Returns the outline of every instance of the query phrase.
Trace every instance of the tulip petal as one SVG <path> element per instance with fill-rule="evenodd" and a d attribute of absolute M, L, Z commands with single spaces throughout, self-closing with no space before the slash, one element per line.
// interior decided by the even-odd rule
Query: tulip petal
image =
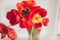
<path fill-rule="evenodd" d="M 6 36 L 6 34 L 5 33 L 1 33 L 2 37 L 1 35 L 1 39 L 5 38 Z"/>
<path fill-rule="evenodd" d="M 24 24 L 21 20 L 19 27 L 20 25 L 20 28 L 25 28 Z"/>
<path fill-rule="evenodd" d="M 8 28 L 8 37 L 11 39 L 16 40 L 17 36 L 14 29 L 10 28 Z"/>
<path fill-rule="evenodd" d="M 44 18 L 43 21 L 43 25 L 46 26 L 48 25 L 49 19 L 48 18 Z"/>
<path fill-rule="evenodd" d="M 1 39 L 5 38 L 6 35 L 8 31 L 6 28 L 8 27 L 5 25 L 6 24 L 0 23 L 0 32 L 2 36 L 1 35 Z"/>
<path fill-rule="evenodd" d="M 42 8 L 41 7 L 40 12 L 41 17 L 45 17 L 47 14 L 47 10 L 46 10 Z"/>
<path fill-rule="evenodd" d="M 34 26 L 36 28 L 41 28 L 42 27 L 42 23 L 35 23 Z"/>
<path fill-rule="evenodd" d="M 25 25 L 26 29 L 28 30 L 32 28 L 33 24 L 32 24 L 31 20 L 26 20 Z"/>
<path fill-rule="evenodd" d="M 18 2 L 16 5 L 19 12 L 23 9 L 23 7 L 22 3 Z"/>
<path fill-rule="evenodd" d="M 18 11 L 14 9 L 12 9 L 9 13 L 8 11 L 6 16 L 8 20 L 9 20 L 11 25 L 15 25 L 16 24 L 20 21 L 20 17 Z"/>

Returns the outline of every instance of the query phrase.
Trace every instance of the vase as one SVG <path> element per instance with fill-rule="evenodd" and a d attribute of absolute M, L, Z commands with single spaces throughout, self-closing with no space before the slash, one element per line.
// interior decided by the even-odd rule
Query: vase
<path fill-rule="evenodd" d="M 40 40 L 39 37 L 39 33 L 40 35 L 41 28 L 38 29 L 34 28 L 30 29 L 32 30 L 28 30 L 29 38 L 28 40 Z"/>

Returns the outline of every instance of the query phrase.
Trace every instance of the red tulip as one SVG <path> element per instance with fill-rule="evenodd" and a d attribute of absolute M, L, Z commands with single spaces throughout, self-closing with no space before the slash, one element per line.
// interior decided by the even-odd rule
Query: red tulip
<path fill-rule="evenodd" d="M 45 27 L 46 25 L 47 27 L 49 20 L 48 18 L 43 18 L 47 15 L 47 11 L 44 9 L 38 6 L 37 6 L 33 8 L 29 15 L 29 17 L 31 17 L 33 23 L 35 28 L 41 28 L 42 26 L 43 23 Z"/>
<path fill-rule="evenodd" d="M 13 40 L 11 39 L 16 40 L 17 36 L 14 29 L 10 28 L 4 24 L 2 23 L 0 23 L 0 32 L 2 36 L 1 38 L 5 38 L 6 36 L 7 35 L 11 40 Z"/>
<path fill-rule="evenodd" d="M 26 1 L 19 2 L 15 5 L 17 5 L 17 9 L 19 10 L 14 10 L 7 13 L 7 16 L 6 16 L 9 21 L 11 25 L 15 25 L 19 23 L 19 24 L 21 28 L 25 28 L 29 30 L 30 29 L 31 29 L 33 25 L 35 28 L 41 28 L 43 23 L 44 26 L 47 26 L 48 24 L 48 20 L 50 19 L 44 19 L 47 14 L 47 11 L 43 8 L 39 7 L 41 6 L 36 6 L 36 4 L 34 0 L 28 0 Z"/>

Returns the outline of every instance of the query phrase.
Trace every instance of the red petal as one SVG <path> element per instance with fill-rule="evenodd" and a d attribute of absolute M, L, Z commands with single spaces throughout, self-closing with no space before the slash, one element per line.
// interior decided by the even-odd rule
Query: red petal
<path fill-rule="evenodd" d="M 48 25 L 49 19 L 48 18 L 44 18 L 43 21 L 43 25 L 46 26 Z"/>
<path fill-rule="evenodd" d="M 32 17 L 37 13 L 39 13 L 41 8 L 39 7 L 41 6 L 35 6 L 37 7 L 33 7 L 30 12 L 29 16 Z"/>
<path fill-rule="evenodd" d="M 27 30 L 31 29 L 33 24 L 32 24 L 31 20 L 26 20 L 25 25 L 25 26 Z"/>
<path fill-rule="evenodd" d="M 24 8 L 27 8 L 28 7 L 28 3 L 26 1 L 22 1 L 22 4 Z"/>
<path fill-rule="evenodd" d="M 8 11 L 6 16 L 9 21 L 10 21 L 11 25 L 13 25 L 17 24 L 20 20 L 20 16 L 17 10 L 13 9 L 9 12 Z"/>
<path fill-rule="evenodd" d="M 11 39 L 16 39 L 17 37 L 17 36 L 14 29 L 10 28 L 8 28 L 8 37 Z"/>
<path fill-rule="evenodd" d="M 27 18 L 24 18 L 27 20 L 21 20 L 20 23 L 20 27 L 22 28 L 26 28 L 27 30 L 31 29 L 33 24 L 32 25 L 31 19 Z"/>
<path fill-rule="evenodd" d="M 19 2 L 15 5 L 17 5 L 17 8 L 19 12 L 23 9 L 23 7 L 22 3 Z"/>
<path fill-rule="evenodd" d="M 0 24 L 0 33 L 3 35 L 1 37 L 2 39 L 5 38 L 5 37 L 7 33 L 8 32 L 7 27 L 5 24 L 1 23 Z"/>
<path fill-rule="evenodd" d="M 26 20 L 24 16 L 22 16 L 20 20 L 20 25 L 18 25 L 22 28 L 25 28 L 25 24 L 24 24 Z"/>
<path fill-rule="evenodd" d="M 13 9 L 11 11 L 7 12 L 7 16 L 6 14 L 7 19 L 11 20 L 16 19 L 17 14 L 19 17 L 19 14 L 17 10 Z"/>
<path fill-rule="evenodd" d="M 47 10 L 46 10 L 42 8 L 41 7 L 40 12 L 41 17 L 45 17 L 47 14 Z"/>
<path fill-rule="evenodd" d="M 21 20 L 19 27 L 20 25 L 20 28 L 25 28 L 24 24 Z"/>
<path fill-rule="evenodd" d="M 10 11 L 14 13 L 13 14 L 17 17 L 14 18 L 16 23 L 19 22 L 20 22 L 20 15 L 17 10 L 13 9 Z M 14 21 L 14 20 L 13 19 L 13 21 Z"/>
<path fill-rule="evenodd" d="M 36 28 L 41 28 L 42 27 L 42 23 L 35 23 L 34 26 Z"/>
<path fill-rule="evenodd" d="M 37 3 L 33 0 L 28 0 L 27 3 L 30 7 L 34 7 L 36 4 Z"/>
<path fill-rule="evenodd" d="M 19 21 L 18 23 L 15 19 L 14 21 L 10 21 L 10 24 L 13 26 L 19 23 Z"/>
<path fill-rule="evenodd" d="M 10 11 L 15 15 L 19 15 L 20 16 L 19 12 L 17 10 L 13 9 Z"/>
<path fill-rule="evenodd" d="M 11 12 L 7 12 L 7 15 L 6 16 L 8 20 L 11 20 L 15 17 L 13 13 Z"/>
<path fill-rule="evenodd" d="M 2 37 L 1 35 L 1 39 L 5 38 L 6 37 L 6 33 L 1 33 Z"/>

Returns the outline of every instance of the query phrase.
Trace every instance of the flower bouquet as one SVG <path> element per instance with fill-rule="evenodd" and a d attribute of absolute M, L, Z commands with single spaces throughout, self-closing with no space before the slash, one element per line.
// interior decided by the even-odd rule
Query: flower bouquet
<path fill-rule="evenodd" d="M 46 10 L 43 8 L 39 6 L 37 6 L 35 1 L 33 0 L 24 0 L 26 1 L 18 2 L 16 4 L 17 8 L 16 6 L 17 9 L 12 9 L 6 13 L 6 18 L 10 21 L 8 22 L 12 25 L 11 26 L 17 25 L 15 24 L 19 24 L 20 29 L 21 28 L 25 28 L 27 31 L 29 35 L 29 39 L 27 40 L 39 40 L 39 34 L 43 25 L 46 26 L 48 25 L 49 19 L 44 17 L 47 15 L 47 10 Z M 5 38 L 6 34 L 11 40 L 16 40 L 17 38 L 17 37 L 16 33 L 14 29 L 9 27 L 10 26 L 6 26 L 4 23 L 0 23 L 0 32 L 2 35 L 1 39 L 2 37 L 2 39 Z"/>

